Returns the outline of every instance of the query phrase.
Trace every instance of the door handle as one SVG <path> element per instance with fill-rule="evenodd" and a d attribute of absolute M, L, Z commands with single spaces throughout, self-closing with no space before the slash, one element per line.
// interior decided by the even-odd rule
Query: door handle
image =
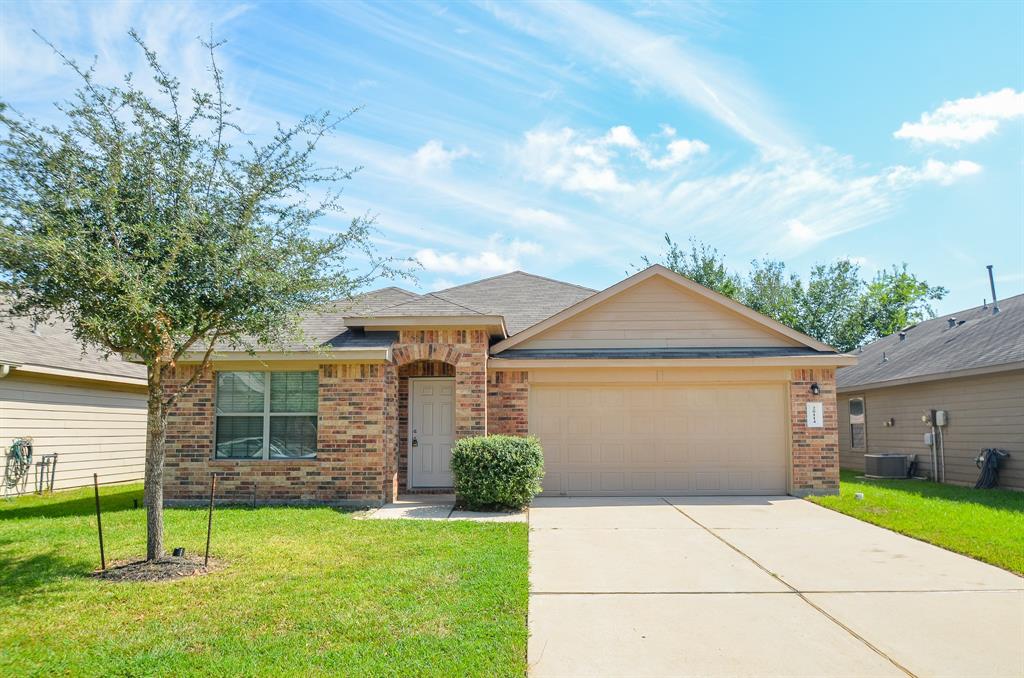
<path fill-rule="evenodd" d="M 414 429 L 411 443 L 412 447 L 417 447 L 418 445 L 418 440 L 416 436 L 416 432 Z"/>

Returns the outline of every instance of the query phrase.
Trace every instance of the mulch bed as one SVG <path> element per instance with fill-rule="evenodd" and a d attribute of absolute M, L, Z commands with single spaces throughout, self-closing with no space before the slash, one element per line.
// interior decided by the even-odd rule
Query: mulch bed
<path fill-rule="evenodd" d="M 115 561 L 106 570 L 94 572 L 93 576 L 103 580 L 119 582 L 151 582 L 168 581 L 204 575 L 223 566 L 222 563 L 211 558 L 208 566 L 204 566 L 202 555 L 189 555 L 178 557 L 168 555 L 156 560 Z"/>

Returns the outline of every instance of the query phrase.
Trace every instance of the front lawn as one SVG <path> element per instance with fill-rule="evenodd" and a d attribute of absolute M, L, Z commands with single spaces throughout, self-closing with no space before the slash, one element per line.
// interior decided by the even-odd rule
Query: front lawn
<path fill-rule="evenodd" d="M 841 494 L 837 496 L 812 497 L 811 501 L 857 518 L 992 564 L 1024 575 L 1024 493 L 1010 490 L 982 490 L 915 480 L 892 480 L 886 481 L 857 479 L 858 472 L 843 470 L 841 474 Z M 857 492 L 863 492 L 864 500 L 854 499 Z"/>
<path fill-rule="evenodd" d="M 163 583 L 117 583 L 94 580 L 89 575 L 99 564 L 92 489 L 0 502 L 0 675 L 303 675 L 439 675 L 521 675 L 525 673 L 527 597 L 527 528 L 526 524 L 356 520 L 354 514 L 325 508 L 217 508 L 211 552 L 227 566 L 211 574 Z M 141 484 L 105 487 L 103 522 L 108 561 L 144 554 L 145 512 L 133 507 L 133 499 L 141 500 Z M 205 540 L 206 510 L 175 509 L 166 511 L 167 547 L 183 546 L 191 553 L 201 552 Z"/>

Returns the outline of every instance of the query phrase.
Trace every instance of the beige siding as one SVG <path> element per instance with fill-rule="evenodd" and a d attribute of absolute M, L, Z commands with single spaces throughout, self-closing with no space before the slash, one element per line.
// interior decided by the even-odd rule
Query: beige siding
<path fill-rule="evenodd" d="M 920 420 L 926 410 L 943 409 L 949 413 L 949 424 L 944 428 L 946 480 L 951 483 L 973 484 L 979 475 L 974 460 L 981 449 L 995 447 L 1005 449 L 1012 454 L 1001 471 L 1001 485 L 1024 489 L 1024 370 L 1006 373 L 969 377 L 839 394 L 840 451 L 841 465 L 845 468 L 863 470 L 863 452 L 850 450 L 848 399 L 860 395 L 864 395 L 867 427 L 867 451 L 871 453 L 894 452 L 915 453 L 923 473 L 931 476 L 930 449 L 923 443 L 923 435 L 931 429 Z M 895 421 L 894 426 L 884 426 L 890 417 Z"/>
<path fill-rule="evenodd" d="M 653 277 L 632 287 L 520 344 L 518 348 L 559 348 L 706 347 L 799 346 L 799 342 L 774 332 L 715 303 L 660 277 Z"/>
<path fill-rule="evenodd" d="M 14 439 L 20 437 L 33 437 L 35 460 L 42 454 L 58 453 L 55 488 L 62 489 L 91 484 L 93 472 L 100 474 L 100 482 L 107 483 L 142 479 L 144 472 L 146 403 L 142 389 L 77 381 L 34 378 L 14 373 L 0 381 L 0 443 L 5 453 Z M 30 492 L 34 481 L 34 470 L 27 485 Z"/>

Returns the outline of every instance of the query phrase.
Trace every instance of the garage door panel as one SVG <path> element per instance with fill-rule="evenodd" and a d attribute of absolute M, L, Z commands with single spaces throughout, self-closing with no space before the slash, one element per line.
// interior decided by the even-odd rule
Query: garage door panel
<path fill-rule="evenodd" d="M 671 471 L 661 474 L 661 484 L 660 488 L 666 494 L 676 494 L 674 493 L 684 494 L 688 493 L 692 490 L 690 474 L 686 472 Z"/>
<path fill-rule="evenodd" d="M 669 495 L 704 494 L 773 494 L 786 492 L 787 444 L 784 385 L 681 385 L 663 386 L 655 384 L 579 385 L 538 384 L 531 387 L 529 429 L 539 436 L 544 447 L 547 477 L 544 482 L 545 494 L 634 494 Z"/>

